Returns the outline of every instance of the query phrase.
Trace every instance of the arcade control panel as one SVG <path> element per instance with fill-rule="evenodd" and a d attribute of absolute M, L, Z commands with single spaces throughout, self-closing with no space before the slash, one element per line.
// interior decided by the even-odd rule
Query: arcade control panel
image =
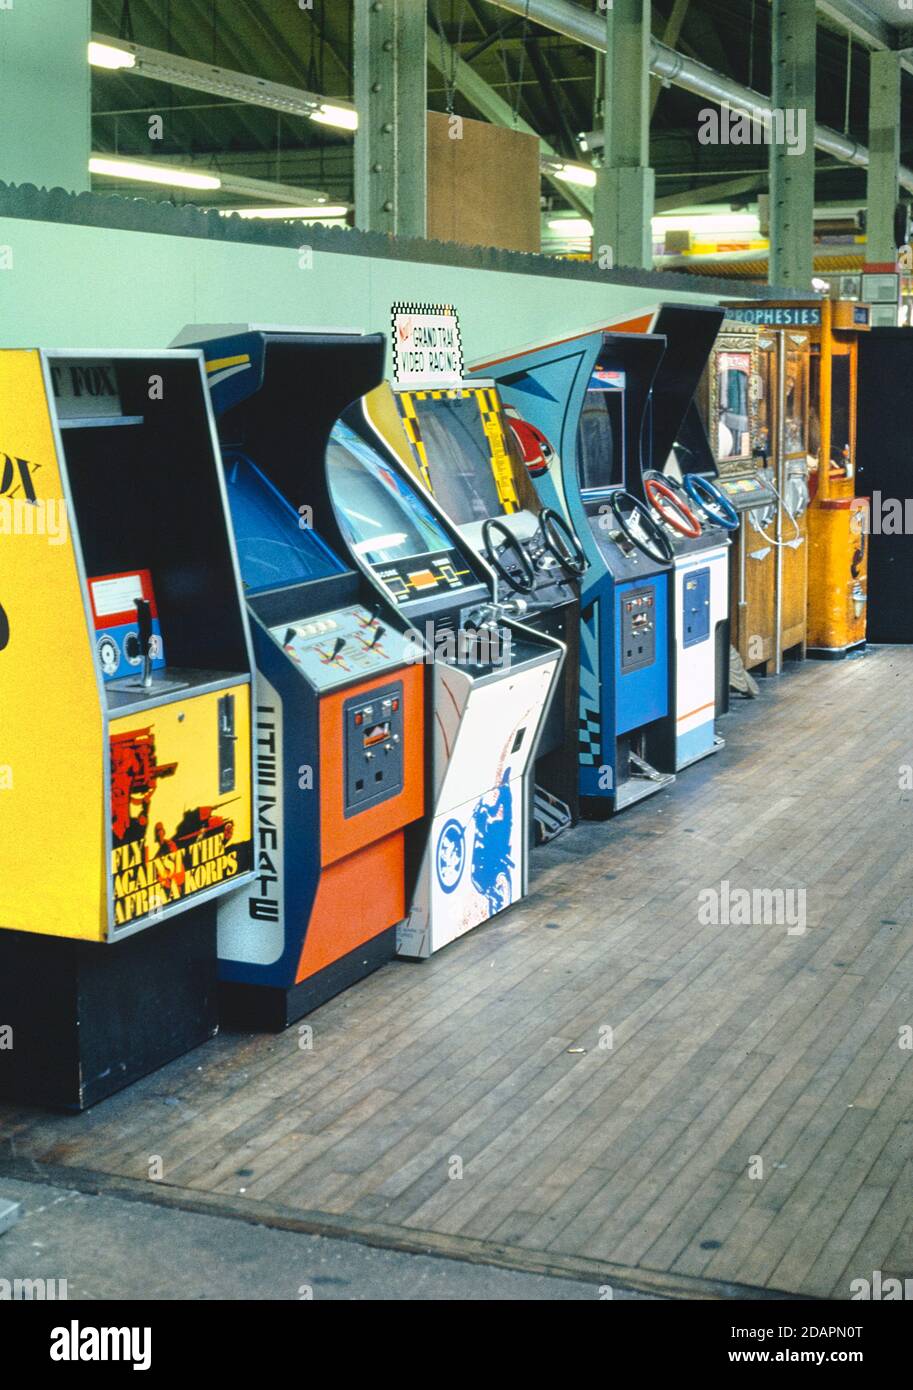
<path fill-rule="evenodd" d="M 150 572 L 142 570 L 91 577 L 88 583 L 96 636 L 96 647 L 103 678 L 106 682 L 136 674 L 143 666 L 143 654 L 138 627 L 136 600 L 144 600 L 150 605 L 151 627 L 150 651 L 152 670 L 161 671 L 166 664 L 160 624 Z"/>
<path fill-rule="evenodd" d="M 415 656 L 399 632 L 390 628 L 374 613 L 362 605 L 355 605 L 271 627 L 271 634 L 318 692 L 323 692 L 359 679 L 370 678 Z"/>
<path fill-rule="evenodd" d="M 621 531 L 607 505 L 601 503 L 598 509 L 589 504 L 587 508 L 591 531 L 597 543 L 600 552 L 616 584 L 648 577 L 669 568 L 648 556 Z"/>
<path fill-rule="evenodd" d="M 515 596 L 524 600 L 532 611 L 554 608 L 558 604 L 570 602 L 577 596 L 575 582 L 546 544 L 538 518 L 522 510 L 509 517 L 496 518 L 513 534 L 528 556 L 535 578 L 535 588 L 531 591 L 522 590 L 521 584 L 515 583 Z M 497 559 L 510 576 L 522 582 L 522 571 L 509 546 L 505 543 L 497 547 Z M 479 526 L 478 548 L 484 548 Z"/>
<path fill-rule="evenodd" d="M 763 471 L 733 476 L 721 476 L 716 480 L 718 485 L 738 511 L 749 511 L 759 507 L 763 507 L 776 503 L 776 496 L 766 479 Z"/>

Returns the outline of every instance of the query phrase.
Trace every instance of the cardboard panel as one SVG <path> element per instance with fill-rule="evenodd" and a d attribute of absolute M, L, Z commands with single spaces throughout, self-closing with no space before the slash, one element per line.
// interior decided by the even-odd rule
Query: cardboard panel
<path fill-rule="evenodd" d="M 539 201 L 540 188 L 539 143 L 536 137 L 483 122 L 461 118 L 459 139 L 452 139 L 450 118 L 444 113 L 428 112 L 428 237 L 437 240 L 539 253 L 541 243 Z"/>

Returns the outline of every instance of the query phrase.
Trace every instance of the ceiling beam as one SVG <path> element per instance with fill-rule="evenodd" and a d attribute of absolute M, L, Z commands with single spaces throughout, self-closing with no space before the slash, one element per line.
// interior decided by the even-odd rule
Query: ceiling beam
<path fill-rule="evenodd" d="M 671 211 L 677 208 L 711 202 L 727 202 L 741 195 L 767 186 L 767 170 L 759 170 L 757 175 L 751 175 L 704 185 L 698 188 L 656 198 L 655 209 L 657 213 Z"/>
<path fill-rule="evenodd" d="M 652 38 L 650 66 L 653 73 L 712 102 L 743 110 L 769 125 L 771 118 L 771 102 L 770 98 L 696 61 L 684 57 L 657 40 Z M 606 50 L 606 30 L 604 18 L 566 0 L 490 0 L 493 4 L 510 12 L 526 14 L 534 22 L 601 52 Z M 814 125 L 815 146 L 843 163 L 867 169 L 869 161 L 869 149 L 847 136 L 822 125 Z M 900 176 L 902 186 L 913 191 L 913 170 L 902 165 Z"/>
<path fill-rule="evenodd" d="M 891 26 L 859 0 L 816 0 L 816 7 L 819 13 L 830 19 L 845 31 L 852 33 L 855 38 L 870 47 L 881 48 L 894 48 L 894 37 Z"/>

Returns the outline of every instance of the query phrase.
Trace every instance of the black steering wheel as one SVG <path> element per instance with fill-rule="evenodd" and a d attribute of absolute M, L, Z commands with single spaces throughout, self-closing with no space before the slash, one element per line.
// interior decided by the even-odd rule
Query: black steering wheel
<path fill-rule="evenodd" d="M 645 505 L 626 491 L 619 490 L 612 493 L 610 504 L 613 515 L 620 529 L 627 539 L 651 559 L 661 564 L 672 563 L 674 556 L 674 550 L 669 537 Z M 631 526 L 631 517 L 636 513 L 647 536 L 638 534 Z M 623 514 L 621 507 L 623 502 L 629 507 L 628 515 Z"/>
<path fill-rule="evenodd" d="M 500 521 L 494 518 L 490 518 L 483 523 L 482 536 L 487 558 L 501 579 L 511 588 L 525 593 L 532 592 L 535 588 L 535 572 L 529 556 L 516 536 Z M 516 556 L 519 564 L 520 574 L 513 574 L 508 570 L 499 557 L 492 539 L 493 532 L 498 532 L 503 538 L 504 545 Z"/>
<path fill-rule="evenodd" d="M 588 567 L 588 561 L 579 538 L 558 512 L 549 507 L 544 507 L 539 516 L 539 524 L 545 547 L 564 569 L 573 576 L 580 577 Z"/>

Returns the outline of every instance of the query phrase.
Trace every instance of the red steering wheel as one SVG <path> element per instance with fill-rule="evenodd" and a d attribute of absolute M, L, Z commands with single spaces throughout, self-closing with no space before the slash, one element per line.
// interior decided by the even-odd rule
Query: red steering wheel
<path fill-rule="evenodd" d="M 648 501 L 664 522 L 680 533 L 690 538 L 699 537 L 702 533 L 701 523 L 687 504 L 665 483 L 655 478 L 645 479 L 645 491 Z M 672 510 L 668 510 L 664 503 L 670 503 Z"/>

